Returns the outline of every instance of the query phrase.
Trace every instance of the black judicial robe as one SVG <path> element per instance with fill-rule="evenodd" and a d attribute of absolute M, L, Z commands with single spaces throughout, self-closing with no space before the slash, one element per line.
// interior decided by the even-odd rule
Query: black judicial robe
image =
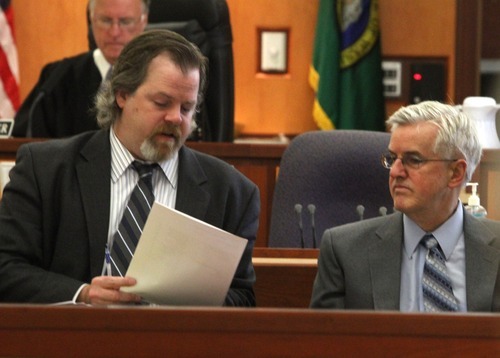
<path fill-rule="evenodd" d="M 13 137 L 26 137 L 31 120 L 31 137 L 56 138 L 69 136 L 98 128 L 93 109 L 95 95 L 101 83 L 102 78 L 93 60 L 93 52 L 89 52 L 48 64 L 43 68 L 38 82 L 24 102 L 15 117 Z"/>

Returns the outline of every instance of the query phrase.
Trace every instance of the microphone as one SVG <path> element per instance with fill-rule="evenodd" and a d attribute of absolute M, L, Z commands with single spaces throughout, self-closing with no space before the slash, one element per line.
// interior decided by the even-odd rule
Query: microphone
<path fill-rule="evenodd" d="M 379 208 L 379 212 L 381 216 L 386 216 L 387 214 L 387 208 L 383 206 Z"/>
<path fill-rule="evenodd" d="M 297 213 L 299 226 L 300 231 L 301 247 L 302 248 L 304 248 L 305 247 L 304 242 L 303 230 L 302 213 L 302 205 L 300 204 L 296 204 L 295 207 L 295 212 Z"/>
<path fill-rule="evenodd" d="M 358 214 L 360 219 L 358 220 L 362 221 L 364 217 L 364 215 L 365 207 L 362 205 L 358 205 L 356 209 L 356 210 Z"/>
<path fill-rule="evenodd" d="M 50 93 L 60 84 L 64 77 L 67 73 L 69 69 L 69 62 L 65 59 L 58 63 L 50 66 L 54 66 L 53 70 L 49 72 L 47 77 L 41 86 L 39 91 L 32 103 L 28 113 L 27 126 L 26 137 L 32 137 L 33 131 L 33 125 L 35 109 L 39 106 L 45 96 Z"/>
<path fill-rule="evenodd" d="M 311 220 L 312 236 L 313 248 L 315 248 L 317 247 L 316 242 L 315 223 L 315 212 L 316 208 L 314 204 L 309 204 L 308 206 L 308 210 L 311 216 Z"/>

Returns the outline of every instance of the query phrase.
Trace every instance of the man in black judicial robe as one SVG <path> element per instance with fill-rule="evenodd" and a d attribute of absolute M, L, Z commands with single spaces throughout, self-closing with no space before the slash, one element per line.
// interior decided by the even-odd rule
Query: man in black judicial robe
<path fill-rule="evenodd" d="M 90 0 L 89 5 L 91 28 L 98 49 L 48 64 L 43 68 L 38 82 L 23 103 L 16 115 L 13 132 L 13 137 L 33 137 L 56 138 L 66 137 L 86 131 L 99 128 L 95 120 L 95 115 L 92 111 L 95 95 L 104 79 L 125 45 L 143 31 L 146 26 L 150 0 Z"/>

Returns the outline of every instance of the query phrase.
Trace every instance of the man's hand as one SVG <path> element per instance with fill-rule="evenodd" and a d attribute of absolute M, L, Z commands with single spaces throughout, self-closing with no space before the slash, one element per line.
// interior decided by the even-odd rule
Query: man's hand
<path fill-rule="evenodd" d="M 80 293 L 77 299 L 77 302 L 83 302 L 88 304 L 99 305 L 119 304 L 128 303 L 135 303 L 141 301 L 141 297 L 137 295 L 129 293 L 121 292 L 119 288 L 126 286 L 132 286 L 136 284 L 136 280 L 130 277 L 106 276 L 98 276 L 93 279 L 90 285 L 85 286 Z"/>

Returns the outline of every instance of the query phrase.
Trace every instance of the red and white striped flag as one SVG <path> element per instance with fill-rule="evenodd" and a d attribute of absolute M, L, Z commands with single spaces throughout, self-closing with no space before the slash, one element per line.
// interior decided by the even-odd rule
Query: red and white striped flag
<path fill-rule="evenodd" d="M 13 20 L 13 15 L 10 0 L 0 0 L 0 89 L 0 118 L 13 118 L 20 104 L 19 91 L 19 75 L 17 51 L 14 39 Z"/>

